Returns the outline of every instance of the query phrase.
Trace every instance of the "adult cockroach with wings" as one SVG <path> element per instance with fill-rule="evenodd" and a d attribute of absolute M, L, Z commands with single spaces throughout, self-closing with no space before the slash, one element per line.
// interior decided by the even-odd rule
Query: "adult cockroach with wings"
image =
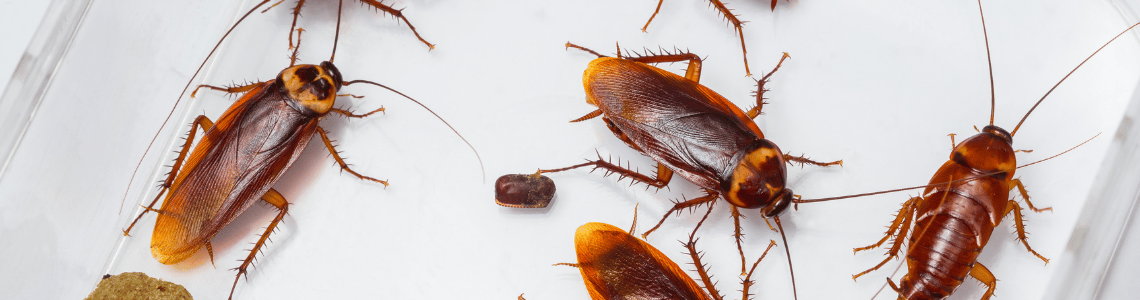
<path fill-rule="evenodd" d="M 612 133 L 630 147 L 658 162 L 655 175 L 644 174 L 601 158 L 561 169 L 542 169 L 532 175 L 505 175 L 516 180 L 500 179 L 496 186 L 497 195 L 507 195 L 496 199 L 499 203 L 540 203 L 532 197 L 552 195 L 543 192 L 535 185 L 545 181 L 528 179 L 551 173 L 586 167 L 597 169 L 658 188 L 666 188 L 675 173 L 701 187 L 706 192 L 704 196 L 677 202 L 643 238 L 658 229 L 671 214 L 714 202 L 721 198 L 728 200 L 736 227 L 734 234 L 741 257 L 741 274 L 745 273 L 746 262 L 742 245 L 741 208 L 760 209 L 764 217 L 774 219 L 783 238 L 784 232 L 778 216 L 788 209 L 795 195 L 786 186 L 786 164 L 798 163 L 822 166 L 841 165 L 842 161 L 820 162 L 784 153 L 771 141 L 766 138 L 752 119 L 760 115 L 763 102 L 764 84 L 780 65 L 758 82 L 755 108 L 745 112 L 715 92 L 699 84 L 702 58 L 689 52 L 665 53 L 658 55 L 607 57 L 585 48 L 567 42 L 567 48 L 576 48 L 599 56 L 587 66 L 583 79 L 588 103 L 598 108 L 573 122 L 585 121 L 600 116 Z M 684 77 L 647 64 L 688 60 L 689 64 Z M 790 56 L 785 53 L 780 63 Z"/>
<path fill-rule="evenodd" d="M 320 121 L 331 114 L 351 118 L 363 118 L 385 110 L 380 108 L 361 115 L 334 106 L 342 88 L 354 84 L 367 84 L 387 89 L 422 106 L 419 102 L 391 88 L 366 80 L 345 80 L 334 63 L 336 37 L 331 58 L 317 65 L 292 63 L 271 80 L 227 87 L 200 85 L 192 97 L 202 88 L 233 94 L 241 94 L 240 98 L 215 120 L 203 115 L 196 118 L 169 174 L 162 183 L 160 192 L 123 233 L 128 235 L 136 223 L 148 212 L 155 212 L 157 216 L 150 248 L 155 259 L 164 264 L 174 264 L 185 260 L 203 248 L 213 257 L 211 239 L 249 207 L 260 200 L 273 206 L 278 212 L 240 265 L 230 293 L 231 299 L 238 280 L 251 268 L 257 253 L 262 250 L 270 236 L 288 212 L 290 203 L 273 186 L 296 160 L 315 135 L 342 170 L 358 178 L 387 186 L 387 181 L 363 175 L 350 168 L 335 148 Z M 196 139 L 198 128 L 205 132 L 200 139 Z M 292 58 L 295 63 L 299 47 L 295 47 Z M 161 198 L 163 204 L 155 208 Z"/>

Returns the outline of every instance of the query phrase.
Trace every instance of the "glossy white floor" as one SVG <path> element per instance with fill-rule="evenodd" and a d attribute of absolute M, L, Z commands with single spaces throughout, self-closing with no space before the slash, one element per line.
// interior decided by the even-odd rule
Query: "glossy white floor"
<path fill-rule="evenodd" d="M 238 283 L 235 299 L 329 298 L 436 299 L 458 296 L 483 299 L 587 299 L 578 270 L 550 264 L 574 261 L 573 232 L 586 222 L 606 222 L 626 229 L 639 202 L 639 231 L 654 225 L 675 198 L 699 196 L 698 188 L 678 177 L 667 190 L 655 191 L 581 171 L 553 175 L 559 192 L 551 207 L 539 210 L 508 209 L 494 205 L 492 184 L 498 175 L 575 164 L 600 152 L 649 171 L 654 163 L 623 145 L 598 121 L 567 123 L 593 109 L 585 103 L 580 75 L 593 55 L 562 48 L 567 40 L 612 55 L 616 42 L 629 49 L 679 47 L 707 57 L 701 82 L 744 108 L 753 105 L 754 79 L 744 76 L 738 37 L 705 0 L 667 0 L 646 34 L 640 31 L 657 1 L 420 1 L 395 0 L 421 34 L 438 47 L 429 52 L 402 23 L 348 1 L 335 62 L 347 78 L 382 82 L 425 103 L 454 126 L 480 151 L 486 175 L 465 145 L 429 113 L 390 92 L 356 85 L 343 90 L 366 98 L 341 100 L 338 106 L 364 110 L 385 106 L 387 114 L 362 120 L 330 118 L 323 123 L 357 171 L 391 181 L 387 188 L 342 174 L 319 144 L 311 145 L 275 187 L 294 205 L 249 278 Z M 164 3 L 95 1 L 0 186 L 0 290 L 15 291 L 13 298 L 73 299 L 85 296 L 105 272 L 142 271 L 186 286 L 198 299 L 220 299 L 228 294 L 238 262 L 275 212 L 266 205 L 255 205 L 213 240 L 216 268 L 203 252 L 175 266 L 160 265 L 148 253 L 154 217 L 147 217 L 116 253 L 120 234 L 141 203 L 154 197 L 154 184 L 194 116 L 203 113 L 216 119 L 234 99 L 211 91 L 185 98 L 144 161 L 125 204 L 120 203 L 135 165 L 192 73 L 225 29 L 254 3 L 214 0 Z M 772 78 L 768 103 L 757 125 L 785 151 L 822 160 L 844 159 L 844 168 L 789 167 L 790 188 L 809 199 L 924 184 L 950 153 L 949 132 L 963 139 L 988 122 L 990 97 L 984 44 L 976 2 L 781 1 L 773 13 L 762 0 L 729 3 L 744 20 L 749 62 L 756 78 L 771 69 L 784 51 L 792 56 Z M 1035 111 L 1014 139 L 1022 163 L 1047 158 L 1100 133 L 1101 137 L 1063 157 L 1017 171 L 1037 205 L 1054 207 L 1053 213 L 1026 214 L 1031 245 L 1048 258 L 1060 257 L 1109 143 L 1140 77 L 1137 35 L 1129 35 L 1110 46 L 1067 80 Z M 996 87 L 996 124 L 1010 130 L 1036 100 L 1078 63 L 1135 19 L 1111 2 L 1031 1 L 984 1 Z M 852 255 L 850 249 L 875 242 L 910 192 L 804 206 L 784 216 L 800 299 L 870 299 L 900 261 L 853 282 L 849 277 L 881 261 L 883 250 Z M 196 83 L 222 84 L 272 78 L 288 63 L 286 37 L 291 16 L 286 3 L 263 14 L 255 13 L 233 35 Z M 979 259 L 1000 279 L 996 299 L 1041 299 L 1056 265 L 1045 265 L 1014 241 L 1012 219 L 1006 218 Z M 700 232 L 700 247 L 727 297 L 737 299 L 739 258 L 731 237 L 732 224 L 723 201 Z M 299 24 L 306 29 L 300 55 L 303 63 L 316 63 L 329 58 L 337 6 L 322 2 L 308 5 Z M 756 299 L 791 299 L 788 265 L 780 243 L 757 270 Z M 648 241 L 681 264 L 688 262 L 679 244 L 702 214 L 674 216 Z M 767 229 L 757 211 L 747 211 L 745 251 L 751 261 L 777 234 Z M 977 299 L 984 290 L 971 278 L 952 299 Z M 684 63 L 660 67 L 680 72 Z"/>

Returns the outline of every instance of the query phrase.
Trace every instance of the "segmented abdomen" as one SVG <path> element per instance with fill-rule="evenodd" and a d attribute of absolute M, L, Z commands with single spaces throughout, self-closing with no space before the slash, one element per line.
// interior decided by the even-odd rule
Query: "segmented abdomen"
<path fill-rule="evenodd" d="M 969 273 L 982 249 L 983 245 L 979 245 L 978 232 L 970 223 L 980 220 L 965 220 L 988 215 L 985 210 L 978 202 L 955 193 L 944 196 L 944 191 L 927 196 L 926 201 L 934 201 L 942 204 L 933 212 L 919 211 L 919 219 L 913 229 L 907 257 L 908 271 L 901 282 L 899 299 L 942 299 L 951 294 L 963 281 Z"/>

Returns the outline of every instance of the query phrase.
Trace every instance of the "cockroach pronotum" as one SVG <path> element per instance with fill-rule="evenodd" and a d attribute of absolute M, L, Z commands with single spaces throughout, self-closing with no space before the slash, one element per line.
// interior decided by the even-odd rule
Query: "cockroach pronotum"
<path fill-rule="evenodd" d="M 699 84 L 701 57 L 687 52 L 665 53 L 658 55 L 608 57 L 567 42 L 566 47 L 579 49 L 599 56 L 589 64 L 583 77 L 588 103 L 599 108 L 571 122 L 579 122 L 600 116 L 613 134 L 632 148 L 658 161 L 656 176 L 646 175 L 601 158 L 565 168 L 540 170 L 532 176 L 590 166 L 658 188 L 666 187 L 675 172 L 704 189 L 704 196 L 676 203 L 653 228 L 643 234 L 643 238 L 659 228 L 672 213 L 714 202 L 722 197 L 729 202 L 735 225 L 735 236 L 741 256 L 741 274 L 745 273 L 746 264 L 741 243 L 743 236 L 740 225 L 741 214 L 739 208 L 760 208 L 765 218 L 773 218 L 783 239 L 784 233 L 778 216 L 788 208 L 795 196 L 786 186 L 786 164 L 797 163 L 822 166 L 841 165 L 842 161 L 818 162 L 802 157 L 783 153 L 775 144 L 767 139 L 752 119 L 760 115 L 763 103 L 764 84 L 789 55 L 784 54 L 775 68 L 758 82 L 757 107 L 745 112 L 715 92 Z M 685 61 L 689 63 L 685 77 L 651 66 L 647 63 Z M 513 185 L 524 185 L 519 181 L 501 181 L 496 184 L 497 193 L 509 187 L 518 190 L 528 190 Z M 516 193 L 509 202 L 536 202 L 526 196 L 543 193 Z"/>
<path fill-rule="evenodd" d="M 554 264 L 577 267 L 581 273 L 592 300 L 625 299 L 723 299 L 701 259 L 702 255 L 696 249 L 696 231 L 712 211 L 711 204 L 707 212 L 684 244 L 707 293 L 675 263 L 653 246 L 632 235 L 634 227 L 628 232 L 609 224 L 593 222 L 580 226 L 575 233 L 575 246 L 578 262 Z M 742 280 L 742 300 L 749 299 L 749 290 L 753 283 L 751 277 L 759 263 L 775 245 L 775 241 L 771 241 L 763 253 Z M 633 224 L 636 225 L 636 212 Z"/>
<path fill-rule="evenodd" d="M 1125 30 L 1097 50 L 1066 75 L 1032 106 L 1011 132 L 993 124 L 995 102 L 992 95 L 990 121 L 979 133 L 955 145 L 948 161 L 943 164 L 930 180 L 921 196 L 910 198 L 904 203 L 882 239 L 871 245 L 853 249 L 857 252 L 876 248 L 891 240 L 893 244 L 887 253 L 888 257 L 874 267 L 853 276 L 857 278 L 878 269 L 898 256 L 908 231 L 911 231 L 906 256 L 908 272 L 897 286 L 889 277 L 886 281 L 898 295 L 898 299 L 942 299 L 950 295 L 968 276 L 979 280 L 987 289 L 981 299 L 986 300 L 994 294 L 997 278 L 976 259 L 988 242 L 994 229 L 1004 218 L 1012 213 L 1018 241 L 1032 254 L 1046 263 L 1048 259 L 1034 250 L 1028 243 L 1020 204 L 1009 195 L 1015 187 L 1030 210 L 1039 213 L 1052 208 L 1037 208 L 1030 201 L 1028 192 L 1020 180 L 1014 177 L 1017 166 L 1015 153 L 1022 151 L 1012 148 L 1012 138 L 1034 109 L 1058 86 L 1093 56 L 1121 35 L 1139 24 Z M 801 203 L 821 201 L 829 199 L 795 201 Z M 981 25 L 985 33 L 984 14 Z M 983 10 L 979 0 L 979 14 Z"/>
<path fill-rule="evenodd" d="M 331 59 L 316 65 L 296 65 L 292 63 L 272 80 L 230 87 L 203 85 L 197 87 L 222 91 L 230 94 L 245 93 L 214 122 L 204 115 L 196 118 L 185 142 L 158 194 L 124 232 L 126 236 L 147 211 L 158 213 L 151 244 L 152 255 L 162 264 L 173 264 L 183 261 L 205 247 L 212 260 L 213 256 L 211 238 L 259 199 L 273 206 L 278 212 L 240 265 L 230 295 L 231 299 L 238 280 L 246 272 L 270 235 L 288 212 L 289 202 L 272 187 L 306 147 L 313 136 L 317 134 L 341 169 L 360 179 L 388 185 L 386 181 L 363 175 L 351 169 L 335 149 L 325 130 L 318 122 L 330 113 L 350 118 L 362 118 L 385 110 L 381 108 L 362 114 L 357 114 L 333 106 L 341 87 L 359 83 L 368 84 L 387 89 L 423 106 L 417 101 L 389 87 L 366 80 L 345 81 Z M 199 127 L 206 133 L 190 151 Z M 298 47 L 294 47 L 292 59 L 295 63 L 300 39 L 298 35 Z M 163 201 L 160 209 L 153 209 L 161 197 Z"/>

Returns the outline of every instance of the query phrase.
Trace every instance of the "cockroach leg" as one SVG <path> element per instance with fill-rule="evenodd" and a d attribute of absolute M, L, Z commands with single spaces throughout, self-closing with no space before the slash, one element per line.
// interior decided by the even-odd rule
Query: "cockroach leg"
<path fill-rule="evenodd" d="M 568 266 L 578 268 L 580 268 L 580 265 L 575 263 L 557 263 L 552 265 L 553 266 Z"/>
<path fill-rule="evenodd" d="M 897 214 L 895 219 L 883 238 L 871 245 L 864 247 L 856 248 L 852 251 L 856 253 L 860 251 L 868 250 L 876 248 L 880 246 L 892 237 L 901 237 L 906 233 L 895 235 L 896 231 L 899 230 L 902 224 L 909 224 L 914 210 L 917 204 L 923 199 L 919 197 L 913 197 L 904 203 Z"/>
<path fill-rule="evenodd" d="M 754 119 L 762 113 L 762 107 L 764 103 L 765 105 L 763 93 L 769 90 L 763 87 L 769 80 L 769 79 L 779 68 L 784 60 L 791 57 L 788 53 L 784 52 L 776 67 L 759 80 L 757 80 L 757 89 L 755 93 L 757 103 L 755 107 L 746 112 L 746 114 L 749 118 Z"/>
<path fill-rule="evenodd" d="M 274 219 L 273 219 L 252 249 L 247 257 L 239 267 L 234 269 L 238 271 L 233 287 L 232 287 L 229 299 L 231 299 L 237 283 L 242 275 L 247 275 L 248 268 L 252 263 L 255 256 L 266 243 L 270 234 L 275 230 L 277 226 L 287 213 L 289 204 L 283 196 L 274 189 L 270 188 L 260 199 L 272 205 L 280 211 Z"/>
<path fill-rule="evenodd" d="M 811 160 L 803 156 L 804 155 L 798 156 L 793 156 L 789 153 L 782 156 L 788 164 L 792 164 L 792 162 L 797 162 L 801 164 L 801 166 L 805 164 L 810 164 L 818 166 L 825 166 L 838 165 L 842 166 L 843 162 L 842 160 L 835 161 L 831 162 L 819 162 Z"/>
<path fill-rule="evenodd" d="M 970 276 L 978 280 L 983 284 L 987 286 L 988 288 L 986 292 L 980 300 L 988 300 L 993 294 L 996 287 L 997 278 L 982 264 L 976 262 L 969 272 Z"/>
<path fill-rule="evenodd" d="M 1030 198 L 1026 189 L 1020 179 L 1012 179 L 1010 182 L 1011 188 L 1010 186 L 1011 191 L 1015 186 L 1017 188 L 1022 197 L 1025 201 L 1030 210 L 1039 213 L 1046 211 L 1052 211 L 1052 207 L 1049 207 L 1038 209 L 1030 202 Z"/>
<path fill-rule="evenodd" d="M 567 42 L 565 45 L 566 48 L 575 48 L 595 55 L 600 58 L 602 57 L 606 57 L 608 56 L 602 55 L 590 49 Z M 620 51 L 619 54 L 618 52 L 620 59 Z"/>
<path fill-rule="evenodd" d="M 746 275 L 746 261 L 744 253 L 742 246 L 742 242 L 744 234 L 742 232 L 741 223 L 740 221 L 743 216 L 740 212 L 738 207 L 734 205 L 730 205 L 731 214 L 734 220 L 734 236 L 741 259 L 741 276 Z M 712 206 L 710 205 L 710 211 Z"/>
<path fill-rule="evenodd" d="M 687 60 L 689 61 L 685 76 L 684 77 L 695 82 L 699 82 L 702 66 L 702 60 L 698 55 L 687 52 L 682 53 L 653 55 L 624 57 L 627 60 L 648 64 L 677 62 Z"/>
<path fill-rule="evenodd" d="M 540 175 L 546 173 L 551 173 L 564 171 L 587 166 L 594 166 L 594 169 L 601 168 L 606 170 L 606 175 L 614 173 L 618 174 L 620 178 L 630 178 L 636 182 L 640 182 L 660 189 L 666 187 L 671 180 L 673 172 L 663 165 L 658 164 L 658 170 L 656 176 L 651 176 L 640 173 L 602 159 L 599 153 L 597 160 L 590 161 L 580 164 L 564 168 L 556 169 L 540 169 L 534 175 Z"/>
<path fill-rule="evenodd" d="M 387 13 L 403 21 L 410 29 L 417 38 L 423 43 L 428 46 L 430 50 L 434 49 L 434 45 L 422 38 L 415 28 L 402 13 L 402 9 L 395 9 L 376 0 L 360 0 L 362 2 Z"/>
<path fill-rule="evenodd" d="M 647 32 L 647 28 L 659 12 L 664 0 L 659 0 L 659 3 L 658 3 L 654 12 L 646 23 L 641 30 L 644 32 Z"/>
<path fill-rule="evenodd" d="M 1017 239 L 1023 243 L 1029 252 L 1030 252 L 1042 260 L 1047 264 L 1049 260 L 1038 253 L 1030 247 L 1027 241 L 1027 234 L 1024 227 L 1024 219 L 1022 214 L 1020 205 L 1015 201 L 1009 200 L 1005 209 L 1005 216 L 1012 212 L 1014 215 L 1015 225 L 1018 235 Z"/>
<path fill-rule="evenodd" d="M 951 152 L 953 152 L 957 145 L 955 141 L 955 137 L 956 135 L 955 133 L 951 133 L 946 136 L 949 136 L 951 139 Z"/>
<path fill-rule="evenodd" d="M 366 117 L 379 112 L 384 112 L 385 108 L 381 107 L 381 108 L 371 111 L 367 113 L 358 115 L 346 110 L 341 109 L 337 108 L 333 108 L 329 111 L 349 118 L 361 118 Z"/>
<path fill-rule="evenodd" d="M 918 205 L 924 199 L 920 197 L 913 197 L 906 202 L 888 231 L 885 237 L 878 242 L 870 246 L 855 249 L 854 252 L 871 249 L 881 246 L 885 242 L 891 237 L 893 232 L 897 229 L 899 231 L 893 237 L 893 244 L 891 248 L 887 253 L 888 257 L 872 268 L 852 276 L 853 280 L 857 280 L 857 278 L 880 268 L 892 259 L 898 257 L 898 254 L 903 244 L 903 239 L 907 234 L 910 228 L 912 217 Z"/>
<path fill-rule="evenodd" d="M 289 37 L 289 50 L 294 50 L 293 37 L 293 32 L 296 27 L 297 20 L 300 14 L 301 9 L 304 4 L 307 0 L 298 0 L 297 4 L 293 9 L 293 18 L 290 32 Z M 298 39 L 298 47 L 299 45 L 299 37 Z"/>
<path fill-rule="evenodd" d="M 124 236 L 130 236 L 129 233 L 139 220 L 148 212 L 155 211 L 153 212 L 162 213 L 152 208 L 157 204 L 157 202 L 171 187 L 182 165 L 190 150 L 196 135 L 196 128 L 200 128 L 204 132 L 213 127 L 213 123 L 207 116 L 201 115 L 194 120 L 185 142 L 168 175 L 166 180 L 160 185 L 162 188 L 158 194 L 139 216 L 138 215 L 128 228 L 124 230 Z"/>
<path fill-rule="evenodd" d="M 770 240 L 770 243 L 760 257 L 756 261 L 748 272 L 746 277 L 742 281 L 742 291 L 743 295 L 742 300 L 746 299 L 750 299 L 751 294 L 749 292 L 750 287 L 756 283 L 750 279 L 755 270 L 758 265 L 766 256 L 771 248 L 777 244 L 774 240 Z"/>
<path fill-rule="evenodd" d="M 771 224 L 768 218 L 763 218 L 770 230 L 775 231 L 773 232 L 778 232 L 778 230 L 773 226 Z"/>
<path fill-rule="evenodd" d="M 698 206 L 706 203 L 710 204 L 715 202 L 718 199 L 719 195 L 716 191 L 706 190 L 707 195 L 689 200 L 680 202 L 676 202 L 674 206 L 667 212 L 666 212 L 662 218 L 654 227 L 642 234 L 642 239 L 645 239 L 650 234 L 659 228 L 669 216 L 675 212 L 679 212 L 684 209 Z"/>
<path fill-rule="evenodd" d="M 263 84 L 263 82 L 254 82 L 248 84 L 240 85 L 236 85 L 228 87 L 219 87 L 211 85 L 200 85 L 192 92 L 191 97 L 196 97 L 196 93 L 202 88 L 206 88 L 210 89 L 224 92 L 228 94 L 243 93 Z"/>
<path fill-rule="evenodd" d="M 886 280 L 888 284 L 892 289 L 895 293 L 900 294 L 902 293 L 898 286 L 892 281 L 890 277 L 887 277 Z"/>
<path fill-rule="evenodd" d="M 326 147 L 329 151 L 331 155 L 339 165 L 342 170 L 346 171 L 362 180 L 367 180 L 377 182 L 382 184 L 386 187 L 388 186 L 388 182 L 384 180 L 380 180 L 367 176 L 362 175 L 352 170 L 344 160 L 340 156 L 333 145 L 331 141 L 327 136 L 326 131 L 322 128 L 318 126 L 317 132 L 320 136 Z"/>
<path fill-rule="evenodd" d="M 695 245 L 699 239 L 695 238 L 696 232 L 711 213 L 716 202 L 710 204 L 707 212 L 697 224 L 693 231 L 690 235 L 687 243 L 682 243 L 687 250 L 690 257 L 693 261 L 693 264 L 705 287 L 713 299 L 720 300 L 724 298 L 715 287 L 715 283 L 712 279 L 708 272 L 707 267 L 701 260 L 703 253 L 697 250 Z"/>
<path fill-rule="evenodd" d="M 741 25 L 745 22 L 740 20 L 738 15 L 735 15 L 721 0 L 710 0 L 710 4 L 715 7 L 719 14 L 721 14 L 734 28 L 741 41 L 742 53 L 745 69 L 746 67 L 746 76 L 752 76 L 748 66 L 747 57 L 747 52 Z M 642 29 L 643 32 L 647 32 L 647 28 L 652 21 L 657 15 L 664 0 L 659 0 L 656 10 L 647 22 Z"/>

